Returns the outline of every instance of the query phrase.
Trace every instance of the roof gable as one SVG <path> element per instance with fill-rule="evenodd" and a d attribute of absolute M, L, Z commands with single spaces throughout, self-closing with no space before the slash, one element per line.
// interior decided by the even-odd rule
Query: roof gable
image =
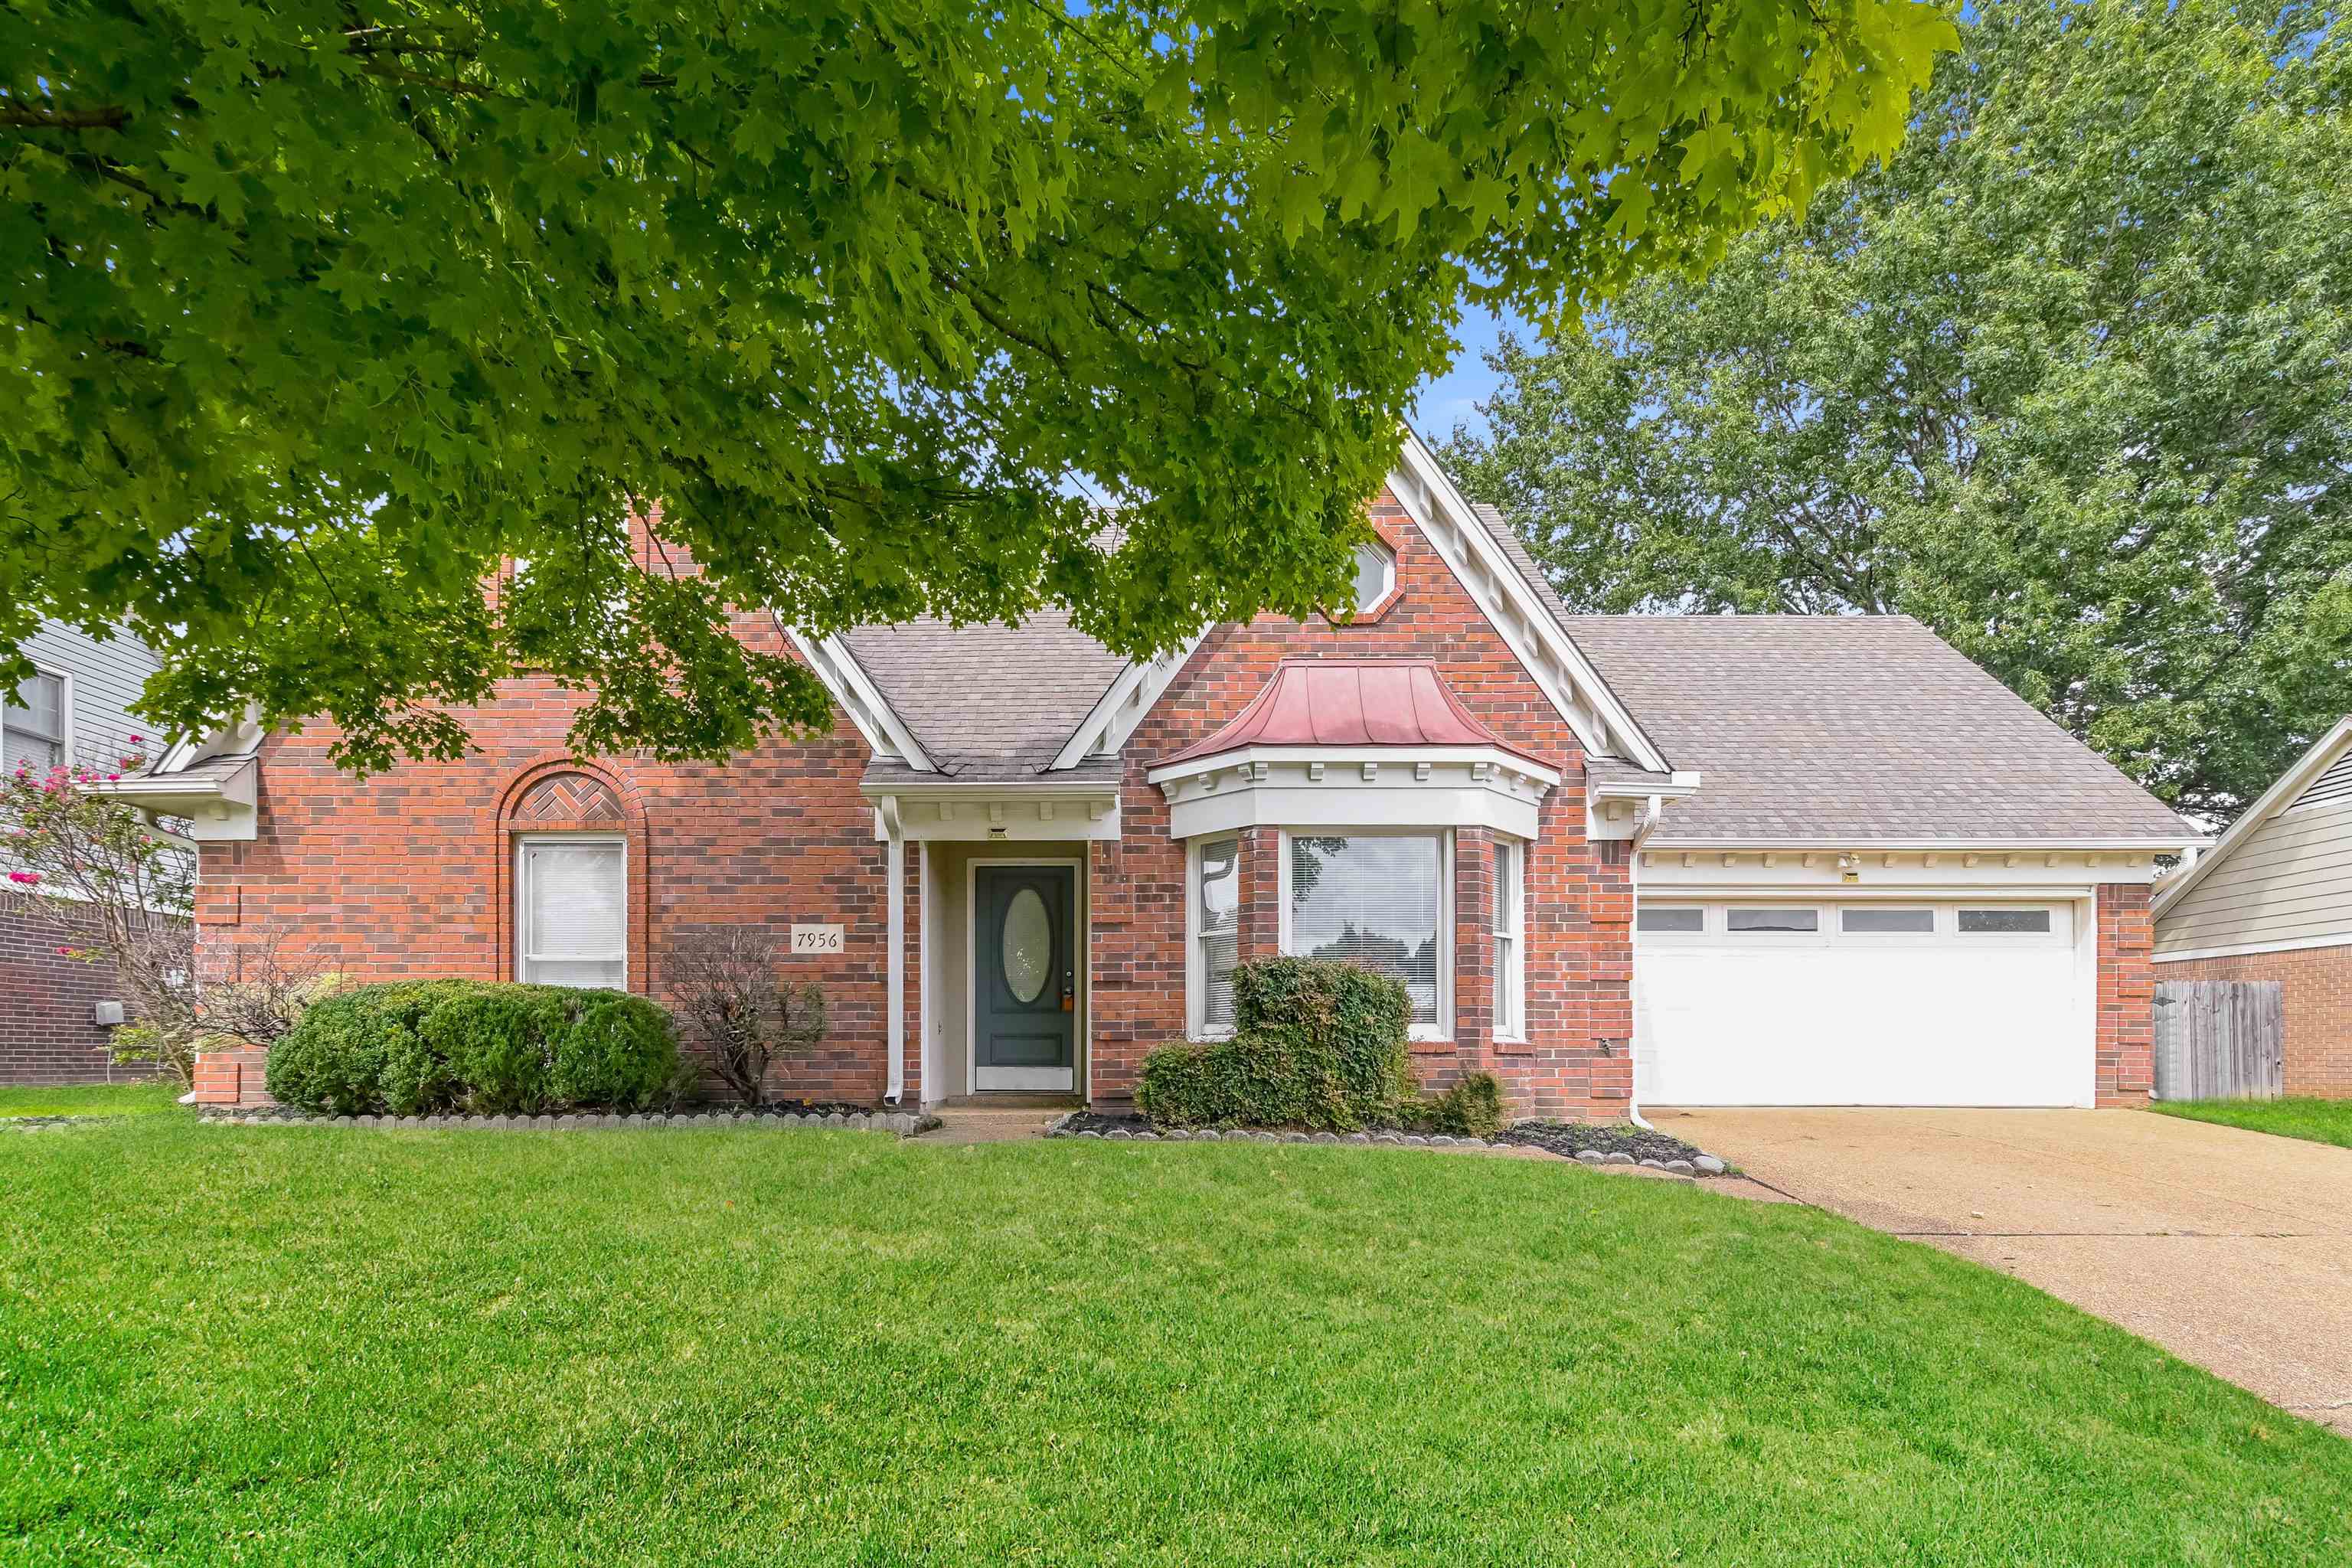
<path fill-rule="evenodd" d="M 2232 856 L 2266 821 L 2289 809 L 2334 804 L 2352 793 L 2352 716 L 2347 716 L 2324 735 L 2261 796 L 2238 817 L 2207 852 L 2188 868 L 2165 879 L 2157 889 L 2151 907 L 2159 917 Z"/>

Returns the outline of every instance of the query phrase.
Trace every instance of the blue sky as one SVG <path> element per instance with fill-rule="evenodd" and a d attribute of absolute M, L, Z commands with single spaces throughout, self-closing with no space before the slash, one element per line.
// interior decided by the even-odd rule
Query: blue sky
<path fill-rule="evenodd" d="M 1536 337 L 1531 326 L 1517 317 L 1466 307 L 1459 333 L 1463 350 L 1449 373 L 1424 383 L 1418 392 L 1410 420 L 1416 431 L 1433 444 L 1449 438 L 1456 424 L 1465 424 L 1483 432 L 1486 427 L 1475 405 L 1491 395 L 1499 378 L 1484 364 L 1483 355 L 1507 330 L 1528 341 Z"/>

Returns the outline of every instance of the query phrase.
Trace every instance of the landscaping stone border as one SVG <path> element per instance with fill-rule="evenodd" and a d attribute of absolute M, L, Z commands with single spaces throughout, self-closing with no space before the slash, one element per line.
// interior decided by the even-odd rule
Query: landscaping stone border
<path fill-rule="evenodd" d="M 249 1126 L 270 1125 L 357 1127 L 389 1129 L 474 1131 L 583 1131 L 677 1129 L 845 1130 L 888 1131 L 903 1139 L 919 1135 L 942 1124 L 935 1115 L 906 1111 L 812 1112 L 742 1109 L 668 1113 L 572 1113 L 528 1116 L 479 1116 L 458 1114 L 399 1117 L 388 1115 L 341 1116 L 278 1108 L 205 1110 L 198 1120 L 210 1124 Z"/>
<path fill-rule="evenodd" d="M 1158 1131 L 1148 1126 L 1101 1128 L 1071 1126 L 1078 1121 L 1113 1120 L 1086 1111 L 1069 1111 L 1049 1123 L 1043 1135 L 1049 1137 L 1137 1142 L 1190 1142 L 1364 1145 L 1479 1149 L 1496 1151 L 1534 1148 L 1559 1153 L 1530 1139 L 1482 1140 L 1475 1137 L 1413 1133 L 1390 1129 L 1346 1133 L 1206 1129 Z M 1695 1178 L 1725 1174 L 1729 1167 L 1720 1159 L 1702 1152 L 1692 1159 L 1636 1158 L 1629 1152 L 1585 1150 L 1572 1155 L 1580 1163 L 1638 1165 Z"/>
<path fill-rule="evenodd" d="M 84 1115 L 41 1115 L 0 1119 L 0 1130 L 29 1132 L 127 1120 L 126 1114 L 118 1112 Z"/>

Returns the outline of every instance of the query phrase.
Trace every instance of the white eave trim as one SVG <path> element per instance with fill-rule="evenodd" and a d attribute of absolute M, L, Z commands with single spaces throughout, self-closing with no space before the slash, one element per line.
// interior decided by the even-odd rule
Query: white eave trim
<path fill-rule="evenodd" d="M 1561 779 L 1559 772 L 1496 747 L 1242 747 L 1207 757 L 1163 764 L 1146 774 L 1169 802 L 1171 837 L 1181 840 L 1255 826 L 1303 828 L 1486 827 L 1529 841 L 1538 835 L 1541 802 Z"/>
<path fill-rule="evenodd" d="M 1421 440 L 1410 428 L 1402 428 L 1400 464 L 1388 479 L 1391 490 L 1564 720 L 1574 730 L 1588 755 L 1621 757 L 1654 773 L 1669 773 L 1672 766 L 1507 557 Z"/>
<path fill-rule="evenodd" d="M 259 767 L 257 756 L 247 756 L 224 767 L 219 759 L 210 759 L 214 770 L 203 774 L 157 773 L 139 773 L 118 780 L 91 780 L 76 786 L 84 794 L 113 800 L 152 813 L 189 819 L 191 826 L 188 837 L 197 841 L 249 841 L 255 838 Z"/>
<path fill-rule="evenodd" d="M 936 765 L 838 636 L 814 638 L 778 619 L 778 624 L 877 757 L 901 762 L 919 772 L 937 773 Z"/>
<path fill-rule="evenodd" d="M 2352 747 L 2352 716 L 2341 720 L 2275 782 L 2258 800 L 2240 816 L 2196 862 L 2162 883 L 2152 900 L 2152 912 L 2158 918 L 2234 850 L 2236 847 L 2271 817 L 2300 797 L 2305 788 Z"/>
<path fill-rule="evenodd" d="M 900 838 L 919 842 L 1020 842 L 1116 841 L 1122 834 L 1118 782 L 1055 780 L 1048 775 L 1038 779 L 992 782 L 944 779 L 861 782 L 860 790 L 875 807 L 877 839 Z"/>
<path fill-rule="evenodd" d="M 1677 770 L 1668 774 L 1647 780 L 1588 781 L 1588 795 L 1593 798 L 1646 800 L 1655 797 L 1668 800 L 1688 798 L 1699 792 L 1704 775 L 1697 770 Z"/>
<path fill-rule="evenodd" d="M 2030 855 L 2133 852 L 2149 854 L 2178 852 L 2202 845 L 2207 840 L 2186 833 L 2179 837 L 2092 839 L 1976 838 L 1908 839 L 1855 837 L 1757 838 L 1694 837 L 1685 839 L 1659 837 L 1650 841 L 1650 847 L 1661 851 L 1700 853 L 1787 851 L 1927 854 L 2010 853 Z"/>
<path fill-rule="evenodd" d="M 1092 756 L 1117 755 L 1207 635 L 1205 628 L 1174 648 L 1146 661 L 1132 662 L 1115 679 L 1049 764 L 1049 772 L 1073 768 Z"/>

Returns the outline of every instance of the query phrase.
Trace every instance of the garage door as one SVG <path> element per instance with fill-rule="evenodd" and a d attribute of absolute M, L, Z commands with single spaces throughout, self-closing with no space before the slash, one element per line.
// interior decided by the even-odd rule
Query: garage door
<path fill-rule="evenodd" d="M 1823 905 L 1677 903 L 1645 898 L 1636 919 L 1636 1089 L 1643 1103 L 1664 1105 L 2086 1105 L 2094 1101 L 2095 1045 L 2070 905 L 1974 903 Z"/>

